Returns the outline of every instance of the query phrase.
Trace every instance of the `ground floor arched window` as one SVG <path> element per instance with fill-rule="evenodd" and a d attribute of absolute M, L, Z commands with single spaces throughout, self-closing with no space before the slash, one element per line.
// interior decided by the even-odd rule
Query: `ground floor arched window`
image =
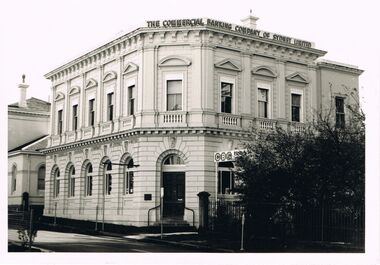
<path fill-rule="evenodd" d="M 93 168 L 91 163 L 90 163 L 86 165 L 85 172 L 85 196 L 92 196 L 93 190 Z"/>
<path fill-rule="evenodd" d="M 45 177 L 46 169 L 45 165 L 41 165 L 38 169 L 38 176 L 37 189 L 40 190 L 45 190 Z"/>
<path fill-rule="evenodd" d="M 234 171 L 233 173 L 234 164 L 231 162 L 219 162 L 218 169 L 218 194 L 232 194 L 234 190 L 235 184 Z"/>

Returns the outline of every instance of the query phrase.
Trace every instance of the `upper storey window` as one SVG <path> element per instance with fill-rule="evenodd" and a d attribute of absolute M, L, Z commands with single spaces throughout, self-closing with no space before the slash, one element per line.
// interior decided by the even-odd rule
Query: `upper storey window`
<path fill-rule="evenodd" d="M 268 107 L 268 95 L 269 93 L 268 89 L 262 88 L 258 88 L 258 117 L 263 118 L 269 118 Z"/>
<path fill-rule="evenodd" d="M 335 97 L 335 101 L 336 117 L 336 127 L 339 128 L 344 128 L 345 126 L 345 119 L 344 102 L 344 98 L 342 97 Z"/>
<path fill-rule="evenodd" d="M 135 113 L 135 89 L 136 91 L 135 86 L 136 85 L 132 85 L 128 87 L 128 106 L 129 104 L 128 111 L 128 115 L 134 115 Z"/>
<path fill-rule="evenodd" d="M 182 110 L 182 80 L 167 80 L 167 111 L 171 111 Z"/>
<path fill-rule="evenodd" d="M 233 85 L 232 83 L 222 82 L 221 83 L 221 112 L 226 113 L 232 113 L 232 95 Z"/>
<path fill-rule="evenodd" d="M 58 134 L 62 134 L 63 128 L 63 110 L 61 109 L 62 110 L 58 110 L 57 121 L 57 132 Z"/>
<path fill-rule="evenodd" d="M 114 98 L 114 93 L 112 92 L 107 94 L 107 121 L 111 121 L 113 120 L 114 112 L 114 102 L 113 104 Z"/>
<path fill-rule="evenodd" d="M 301 122 L 301 95 L 293 93 L 291 95 L 291 113 L 292 121 L 297 122 Z"/>
<path fill-rule="evenodd" d="M 89 126 L 94 126 L 95 122 L 95 99 L 93 98 L 94 99 L 90 99 L 88 103 L 88 122 Z"/>
<path fill-rule="evenodd" d="M 78 104 L 72 106 L 72 130 L 76 131 L 78 128 Z"/>

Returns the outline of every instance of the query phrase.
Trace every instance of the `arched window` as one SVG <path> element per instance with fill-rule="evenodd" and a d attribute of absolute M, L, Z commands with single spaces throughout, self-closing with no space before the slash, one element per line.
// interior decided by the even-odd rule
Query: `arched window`
<path fill-rule="evenodd" d="M 74 197 L 75 195 L 75 169 L 73 165 L 71 166 L 70 166 L 68 175 L 69 189 L 69 197 Z"/>
<path fill-rule="evenodd" d="M 60 172 L 59 168 L 55 168 L 57 169 L 54 172 L 54 176 L 53 174 L 54 178 L 53 185 L 54 185 L 53 192 L 54 197 L 58 197 L 59 196 L 60 188 Z"/>
<path fill-rule="evenodd" d="M 17 185 L 17 166 L 15 165 L 13 165 L 12 170 L 12 174 L 11 187 L 11 191 L 12 193 L 16 191 Z"/>
<path fill-rule="evenodd" d="M 40 190 L 45 190 L 45 175 L 46 169 L 45 165 L 43 165 L 39 167 L 38 172 L 38 178 L 37 189 Z"/>
<path fill-rule="evenodd" d="M 104 192 L 106 195 L 110 195 L 112 190 L 112 164 L 110 160 L 107 160 L 105 163 L 105 174 L 104 172 L 105 177 L 105 181 Z"/>
<path fill-rule="evenodd" d="M 92 196 L 93 180 L 93 168 L 91 163 L 90 163 L 86 166 L 85 175 L 85 196 Z"/>
<path fill-rule="evenodd" d="M 124 167 L 124 194 L 133 194 L 133 186 L 134 182 L 133 177 L 134 179 L 134 174 L 133 170 L 134 168 L 134 164 L 133 159 L 130 159 L 127 165 L 125 166 Z"/>
<path fill-rule="evenodd" d="M 183 165 L 184 163 L 183 159 L 176 154 L 171 154 L 173 155 L 169 155 L 164 161 L 163 164 L 166 165 Z"/>

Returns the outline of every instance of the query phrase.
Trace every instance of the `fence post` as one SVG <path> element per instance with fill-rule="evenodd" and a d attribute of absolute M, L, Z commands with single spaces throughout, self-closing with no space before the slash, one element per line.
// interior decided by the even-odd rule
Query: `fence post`
<path fill-rule="evenodd" d="M 324 240 L 324 203 L 322 200 L 321 215 L 321 242 L 325 241 Z"/>
<path fill-rule="evenodd" d="M 210 194 L 207 192 L 204 191 L 197 194 L 199 198 L 199 224 L 198 233 L 201 234 L 205 233 L 208 229 L 208 225 L 209 205 L 209 198 Z"/>
<path fill-rule="evenodd" d="M 29 231 L 29 252 L 31 252 L 32 240 L 33 224 L 33 209 L 31 209 L 30 212 L 30 216 Z"/>
<path fill-rule="evenodd" d="M 95 231 L 99 230 L 98 229 L 98 205 L 96 205 L 96 218 L 95 227 Z"/>
<path fill-rule="evenodd" d="M 242 222 L 241 237 L 241 246 L 240 251 L 244 251 L 244 229 L 245 219 L 245 215 L 243 212 L 242 217 Z"/>
<path fill-rule="evenodd" d="M 55 227 L 57 223 L 56 223 L 57 209 L 57 202 L 55 202 L 55 207 L 54 220 L 54 225 Z"/>

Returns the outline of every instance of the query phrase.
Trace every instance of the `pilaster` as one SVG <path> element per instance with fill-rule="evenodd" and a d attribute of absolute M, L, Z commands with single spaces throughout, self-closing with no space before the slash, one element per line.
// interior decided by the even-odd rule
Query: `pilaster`
<path fill-rule="evenodd" d="M 281 60 L 276 60 L 277 70 L 277 74 L 278 72 L 276 83 L 276 87 L 278 98 L 278 104 L 276 116 L 280 119 L 286 119 L 287 108 L 286 107 L 285 101 L 286 97 L 287 89 L 285 81 L 285 61 Z"/>

